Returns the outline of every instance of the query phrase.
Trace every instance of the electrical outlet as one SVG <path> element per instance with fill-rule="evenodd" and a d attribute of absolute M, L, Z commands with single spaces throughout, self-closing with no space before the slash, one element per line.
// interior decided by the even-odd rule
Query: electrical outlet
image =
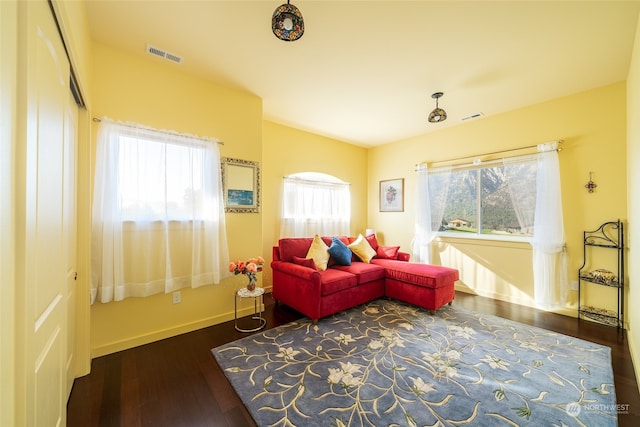
<path fill-rule="evenodd" d="M 571 282 L 571 290 L 577 291 L 578 289 L 578 281 L 575 281 L 575 280 Z"/>
<path fill-rule="evenodd" d="M 179 291 L 175 291 L 177 292 L 173 292 L 172 297 L 173 295 L 173 304 L 176 304 L 181 303 L 181 292 Z"/>

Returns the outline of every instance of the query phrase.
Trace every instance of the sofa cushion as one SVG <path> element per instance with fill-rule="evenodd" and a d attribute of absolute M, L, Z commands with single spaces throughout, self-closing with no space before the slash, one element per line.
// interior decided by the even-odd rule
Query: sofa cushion
<path fill-rule="evenodd" d="M 411 263 L 397 260 L 379 259 L 374 259 L 371 263 L 385 267 L 387 278 L 409 283 L 424 287 L 437 288 L 449 285 L 459 279 L 459 274 L 458 270 L 446 267 L 425 264 Z"/>
<path fill-rule="evenodd" d="M 330 255 L 329 256 L 328 250 L 329 248 L 323 240 L 316 234 L 306 255 L 307 259 L 312 259 L 314 260 L 318 270 L 322 271 L 326 270 Z"/>
<path fill-rule="evenodd" d="M 310 247 L 313 240 L 312 238 L 284 238 L 279 240 L 280 261 L 293 262 L 293 256 L 297 256 L 305 259 Z"/>
<path fill-rule="evenodd" d="M 336 237 L 343 243 L 348 246 L 355 238 L 347 236 L 334 236 Z M 328 267 L 331 267 L 338 264 L 335 258 L 331 257 L 330 258 L 328 263 Z M 359 261 L 359 260 L 353 252 L 351 254 L 351 262 Z M 330 246 L 332 242 L 332 238 L 329 238 L 322 237 L 326 244 L 328 238 L 329 239 L 329 241 L 328 245 Z"/>
<path fill-rule="evenodd" d="M 293 256 L 293 263 L 306 267 L 310 268 L 314 270 L 318 270 L 314 260 L 312 259 L 302 258 L 297 256 Z"/>
<path fill-rule="evenodd" d="M 389 259 L 393 259 L 393 260 L 397 259 L 400 246 L 378 246 L 376 253 L 376 258 Z"/>
<path fill-rule="evenodd" d="M 377 240 L 376 234 L 372 234 L 365 236 L 371 247 L 376 251 L 378 250 L 379 244 Z"/>
<path fill-rule="evenodd" d="M 354 262 L 349 266 L 334 266 L 330 269 L 336 269 L 356 275 L 357 283 L 361 284 L 376 280 L 385 278 L 385 268 L 377 265 L 360 262 Z"/>
<path fill-rule="evenodd" d="M 356 275 L 347 272 L 341 271 L 337 268 L 331 268 L 320 272 L 321 282 L 321 294 L 326 295 L 330 294 L 354 287 L 357 285 L 357 280 Z"/>
<path fill-rule="evenodd" d="M 335 264 L 345 266 L 351 266 L 352 251 L 348 248 L 346 244 L 341 241 L 338 237 L 333 237 L 331 245 L 328 250 L 328 251 L 331 256 L 335 261 Z"/>
<path fill-rule="evenodd" d="M 372 249 L 368 241 L 360 234 L 359 234 L 358 238 L 352 243 L 347 246 L 353 251 L 353 253 L 356 255 L 365 263 L 369 263 L 372 258 L 376 255 L 376 251 Z"/>

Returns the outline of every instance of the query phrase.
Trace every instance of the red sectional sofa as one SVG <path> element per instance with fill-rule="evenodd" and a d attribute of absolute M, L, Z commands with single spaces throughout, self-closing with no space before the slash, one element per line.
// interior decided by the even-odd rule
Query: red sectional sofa
<path fill-rule="evenodd" d="M 450 304 L 454 298 L 454 283 L 460 277 L 457 269 L 409 262 L 410 254 L 398 251 L 396 256 L 391 250 L 391 256 L 378 249 L 387 247 L 379 246 L 374 235 L 365 238 L 377 255 L 365 263 L 354 254 L 351 260 L 351 265 L 338 265 L 334 259 L 330 256 L 326 270 L 320 271 L 313 265 L 309 266 L 303 265 L 314 238 L 284 238 L 279 240 L 278 245 L 273 247 L 273 259 L 271 263 L 273 274 L 273 286 L 272 293 L 275 300 L 289 306 L 310 318 L 315 322 L 319 319 L 384 296 L 410 303 L 434 311 L 446 304 Z M 338 239 L 347 245 L 357 240 L 353 237 L 341 236 Z M 321 237 L 325 244 L 331 247 L 332 237 Z"/>

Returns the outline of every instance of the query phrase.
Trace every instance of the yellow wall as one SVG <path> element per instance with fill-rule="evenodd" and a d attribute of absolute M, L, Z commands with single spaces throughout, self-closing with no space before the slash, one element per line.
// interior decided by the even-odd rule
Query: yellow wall
<path fill-rule="evenodd" d="M 632 59 L 627 82 L 627 156 L 628 216 L 630 224 L 627 230 L 629 251 L 627 261 L 629 282 L 628 287 L 627 309 L 628 315 L 628 329 L 629 347 L 634 364 L 636 376 L 640 385 L 640 312 L 637 308 L 640 304 L 640 292 L 637 287 L 640 282 L 640 250 L 635 250 L 630 242 L 638 242 L 640 238 L 638 224 L 640 224 L 640 170 L 637 166 L 640 162 L 640 20 L 637 29 Z"/>
<path fill-rule="evenodd" d="M 263 126 L 263 234 L 263 254 L 269 263 L 271 259 L 272 247 L 277 243 L 280 233 L 280 219 L 283 183 L 283 177 L 300 172 L 320 172 L 332 175 L 342 180 L 350 183 L 351 203 L 351 235 L 364 234 L 367 224 L 367 149 L 266 121 Z M 267 287 L 271 286 L 271 270 L 267 267 L 264 273 L 264 282 Z"/>
<path fill-rule="evenodd" d="M 253 95 L 233 90 L 181 73 L 178 66 L 157 59 L 130 55 L 99 44 L 93 44 L 93 115 L 141 123 L 149 126 L 220 138 L 226 143 L 221 149 L 222 155 L 261 162 L 261 214 L 226 214 L 230 256 L 234 259 L 261 255 L 268 261 L 260 283 L 271 288 L 271 248 L 279 238 L 282 180 L 283 176 L 305 171 L 328 173 L 351 183 L 352 205 L 351 235 L 375 227 L 383 244 L 401 244 L 401 250 L 410 252 L 413 232 L 416 163 L 429 162 L 520 147 L 558 139 L 564 140 L 561 162 L 563 199 L 571 281 L 582 262 L 581 234 L 584 229 L 595 228 L 603 221 L 626 217 L 626 85 L 620 83 L 456 126 L 384 146 L 367 149 L 262 120 L 261 100 Z M 92 306 L 91 335 L 93 356 L 106 353 L 233 318 L 233 300 L 231 292 L 242 278 L 237 276 L 218 286 L 183 290 L 183 304 L 173 305 L 169 294 Z M 531 251 L 527 244 L 450 239 L 437 242 L 437 261 L 461 269 L 460 289 L 523 304 L 532 305 Z M 405 178 L 404 212 L 378 212 L 379 181 L 396 178 Z M 584 188 L 591 170 L 598 187 L 591 195 Z M 600 294 L 592 295 L 591 299 L 602 299 Z"/>
<path fill-rule="evenodd" d="M 268 261 L 260 283 L 271 288 L 271 248 L 278 241 L 282 177 L 294 173 L 308 171 L 328 173 L 351 183 L 352 203 L 352 234 L 362 233 L 367 226 L 377 229 L 381 242 L 401 245 L 402 250 L 410 252 L 413 233 L 415 182 L 415 164 L 519 147 L 557 139 L 564 140 L 561 156 L 562 186 L 571 281 L 582 262 L 581 234 L 584 229 L 595 228 L 603 221 L 626 217 L 626 156 L 625 84 L 621 83 L 559 99 L 376 148 L 367 149 L 261 120 L 260 100 L 250 95 L 231 91 L 182 74 L 169 66 L 127 55 L 100 45 L 95 45 L 95 112 L 99 115 L 224 139 L 223 155 L 261 162 L 262 214 L 227 214 L 230 254 L 233 259 L 262 255 Z M 94 356 L 232 318 L 232 290 L 241 278 L 235 277 L 233 283 L 193 290 L 183 290 L 183 304 L 171 305 L 171 295 L 158 295 L 143 299 L 132 298 L 121 302 L 92 306 L 92 345 Z M 527 305 L 533 305 L 531 252 L 528 244 L 448 239 L 437 243 L 436 260 L 460 269 L 462 278 L 459 289 Z M 405 212 L 378 212 L 379 180 L 405 178 Z M 212 120 L 203 120 L 202 111 L 211 107 L 208 99 L 223 99 L 223 103 L 239 105 L 235 114 L 247 114 L 246 120 L 235 118 L 232 123 L 213 120 L 224 113 L 211 112 Z M 172 93 L 155 94 L 155 88 L 165 79 L 171 81 L 177 97 L 185 91 L 184 108 L 163 108 L 159 96 L 172 98 Z M 598 187 L 591 195 L 584 187 L 591 170 Z M 255 135 L 238 137 L 232 133 L 247 130 L 245 122 L 254 124 Z M 233 140 L 248 141 L 248 145 L 234 144 Z M 602 299 L 600 294 L 592 295 L 591 299 Z M 141 99 L 134 103 L 120 99 Z M 133 322 L 138 326 L 134 331 L 129 327 Z M 195 119 L 190 111 L 200 111 Z M 203 94 L 204 88 L 215 93 Z M 127 71 L 120 70 L 125 62 Z"/>
<path fill-rule="evenodd" d="M 483 118 L 407 140 L 371 149 L 369 153 L 368 170 L 369 223 L 387 240 L 400 244 L 403 250 L 410 251 L 413 232 L 416 163 L 433 162 L 532 145 L 553 140 L 563 140 L 560 162 L 565 230 L 569 253 L 570 280 L 575 280 L 578 268 L 582 263 L 582 230 L 596 228 L 604 221 L 626 218 L 626 126 L 625 83 L 619 83 L 502 114 Z M 464 241 L 459 239 L 441 240 L 436 252 L 444 263 L 460 269 L 462 278 L 461 289 L 497 298 L 528 305 L 532 305 L 531 251 L 527 244 Z M 379 180 L 405 177 L 405 208 L 403 213 L 379 212 L 377 206 Z M 598 186 L 594 194 L 589 194 L 583 186 L 589 179 L 589 171 L 593 171 L 593 179 Z M 573 292 L 572 297 L 575 302 L 577 292 Z M 598 294 L 591 297 L 598 300 Z"/>
<path fill-rule="evenodd" d="M 226 143 L 220 148 L 222 156 L 261 162 L 262 158 L 262 100 L 251 94 L 229 89 L 183 73 L 177 65 L 151 57 L 131 55 L 100 44 L 92 44 L 93 68 L 92 84 L 93 114 L 99 117 L 106 116 L 116 120 L 138 123 L 156 128 L 218 138 Z M 182 289 L 182 303 L 173 305 L 171 295 L 156 295 L 146 298 L 133 298 L 107 304 L 95 303 L 91 308 L 91 340 L 92 356 L 97 356 L 228 320 L 233 318 L 233 290 L 243 281 L 241 276 L 224 280 L 221 284 L 192 289 Z M 262 248 L 262 214 L 226 214 L 230 257 L 244 259 L 259 255 Z M 94 128 L 94 143 L 98 124 Z"/>

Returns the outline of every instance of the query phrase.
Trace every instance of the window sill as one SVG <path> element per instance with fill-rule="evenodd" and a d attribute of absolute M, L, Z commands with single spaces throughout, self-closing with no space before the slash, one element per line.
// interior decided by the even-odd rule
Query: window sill
<path fill-rule="evenodd" d="M 451 243 L 470 244 L 486 246 L 496 246 L 518 248 L 524 249 L 531 247 L 530 241 L 531 237 L 509 236 L 496 236 L 471 234 L 462 236 L 457 233 L 438 233 L 435 239 L 436 242 Z"/>

